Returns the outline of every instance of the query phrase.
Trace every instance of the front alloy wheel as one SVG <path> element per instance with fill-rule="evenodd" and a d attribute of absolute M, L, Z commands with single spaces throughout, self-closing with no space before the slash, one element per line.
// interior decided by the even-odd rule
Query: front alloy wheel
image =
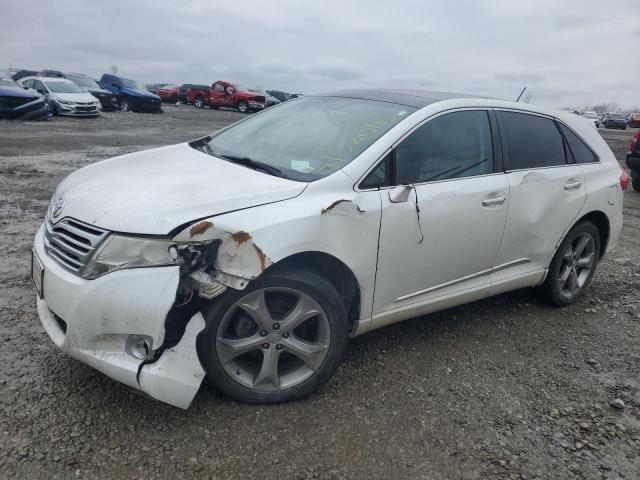
<path fill-rule="evenodd" d="M 207 327 L 198 342 L 199 355 L 212 383 L 225 394 L 238 400 L 253 403 L 273 403 L 301 398 L 313 392 L 330 378 L 340 362 L 347 342 L 346 313 L 335 287 L 323 277 L 311 272 L 300 273 L 288 271 L 270 274 L 253 282 L 245 291 L 230 291 L 214 300 L 206 313 Z"/>
<path fill-rule="evenodd" d="M 219 360 L 229 376 L 245 387 L 264 392 L 276 391 L 298 385 L 319 369 L 327 354 L 330 341 L 330 327 L 324 310 L 308 295 L 297 290 L 271 287 L 257 290 L 241 298 L 227 313 L 218 327 L 215 349 Z"/>
<path fill-rule="evenodd" d="M 202 96 L 199 96 L 195 98 L 194 102 L 194 106 L 197 108 L 203 108 L 204 104 L 204 100 Z"/>
<path fill-rule="evenodd" d="M 125 98 L 121 100 L 120 105 L 120 110 L 124 112 L 126 112 L 130 111 L 130 108 L 128 100 Z"/>

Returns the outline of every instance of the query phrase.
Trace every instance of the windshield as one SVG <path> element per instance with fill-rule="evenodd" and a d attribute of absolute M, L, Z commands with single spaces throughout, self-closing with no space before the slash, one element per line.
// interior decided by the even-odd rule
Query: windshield
<path fill-rule="evenodd" d="M 586 112 L 583 116 L 589 119 L 597 119 L 599 118 L 597 113 L 590 112 Z"/>
<path fill-rule="evenodd" d="M 233 87 L 234 87 L 236 91 L 243 92 L 250 92 L 252 91 L 242 85 L 236 84 L 234 84 Z"/>
<path fill-rule="evenodd" d="M 76 84 L 82 87 L 97 89 L 100 89 L 100 86 L 92 79 L 88 77 L 80 75 L 67 75 L 67 78 Z"/>
<path fill-rule="evenodd" d="M 610 116 L 613 119 L 625 119 L 624 115 L 619 113 L 611 113 Z"/>
<path fill-rule="evenodd" d="M 50 91 L 54 93 L 85 93 L 79 86 L 72 82 L 67 80 L 48 80 L 44 82 Z"/>
<path fill-rule="evenodd" d="M 217 156 L 225 155 L 237 157 L 246 157 L 278 169 L 288 178 L 305 181 L 312 181 L 329 175 L 346 166 L 391 128 L 417 109 L 402 105 L 361 99 L 332 97 L 306 97 L 295 101 L 287 102 L 248 119 L 212 137 L 208 144 L 210 152 Z"/>
<path fill-rule="evenodd" d="M 123 78 L 121 79 L 122 83 L 122 86 L 125 88 L 135 89 L 142 90 L 146 90 L 146 88 L 142 83 L 132 80 Z"/>
<path fill-rule="evenodd" d="M 9 86 L 13 86 L 13 87 L 17 86 L 13 80 L 6 78 L 0 78 L 0 85 Z"/>

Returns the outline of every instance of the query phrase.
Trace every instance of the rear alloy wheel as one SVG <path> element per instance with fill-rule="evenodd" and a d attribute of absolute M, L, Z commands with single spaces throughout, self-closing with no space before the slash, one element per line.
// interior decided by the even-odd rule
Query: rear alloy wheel
<path fill-rule="evenodd" d="M 589 284 L 594 273 L 598 262 L 600 249 L 600 239 L 599 232 L 593 223 L 586 221 L 575 226 L 567 235 L 553 258 L 546 280 L 539 290 L 545 300 L 556 306 L 564 306 L 574 303 L 581 295 Z"/>
<path fill-rule="evenodd" d="M 249 110 L 249 106 L 247 102 L 245 101 L 240 101 L 238 104 L 238 108 L 239 112 L 243 113 L 247 113 Z"/>
<path fill-rule="evenodd" d="M 120 110 L 124 112 L 126 112 L 130 111 L 130 107 L 129 104 L 128 99 L 124 98 L 120 101 Z"/>
<path fill-rule="evenodd" d="M 197 108 L 203 108 L 204 106 L 204 98 L 201 96 L 199 96 L 195 98 L 194 102 L 194 106 Z"/>
<path fill-rule="evenodd" d="M 199 354 L 211 381 L 220 391 L 237 400 L 252 403 L 274 403 L 302 398 L 316 390 L 333 375 L 343 355 L 347 341 L 347 329 L 346 312 L 337 292 L 328 280 L 312 272 L 299 273 L 290 271 L 272 274 L 253 282 L 245 291 L 230 291 L 213 301 L 206 314 L 207 328 L 198 341 Z"/>

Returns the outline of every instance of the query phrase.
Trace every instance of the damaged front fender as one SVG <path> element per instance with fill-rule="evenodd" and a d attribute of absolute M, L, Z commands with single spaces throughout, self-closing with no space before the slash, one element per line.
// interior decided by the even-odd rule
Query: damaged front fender
<path fill-rule="evenodd" d="M 217 282 L 235 289 L 243 289 L 250 281 L 255 279 L 260 275 L 273 263 L 258 244 L 254 242 L 251 234 L 243 230 L 232 231 L 216 226 L 212 221 L 204 220 L 193 225 L 176 235 L 173 240 L 178 243 L 203 244 L 218 242 L 216 255 L 212 265 L 203 264 L 203 268 L 211 268 L 213 277 Z"/>

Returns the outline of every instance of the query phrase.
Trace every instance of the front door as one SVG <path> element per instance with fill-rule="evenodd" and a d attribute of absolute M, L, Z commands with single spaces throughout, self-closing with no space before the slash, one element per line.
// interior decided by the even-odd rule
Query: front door
<path fill-rule="evenodd" d="M 440 115 L 417 128 L 398 145 L 392 155 L 395 188 L 381 190 L 382 213 L 374 304 L 374 326 L 378 326 L 425 312 L 430 304 L 444 298 L 452 298 L 467 292 L 468 301 L 488 294 L 490 273 L 494 263 L 506 220 L 509 185 L 505 174 L 495 170 L 491 123 L 488 112 L 481 110 L 463 110 Z"/>

